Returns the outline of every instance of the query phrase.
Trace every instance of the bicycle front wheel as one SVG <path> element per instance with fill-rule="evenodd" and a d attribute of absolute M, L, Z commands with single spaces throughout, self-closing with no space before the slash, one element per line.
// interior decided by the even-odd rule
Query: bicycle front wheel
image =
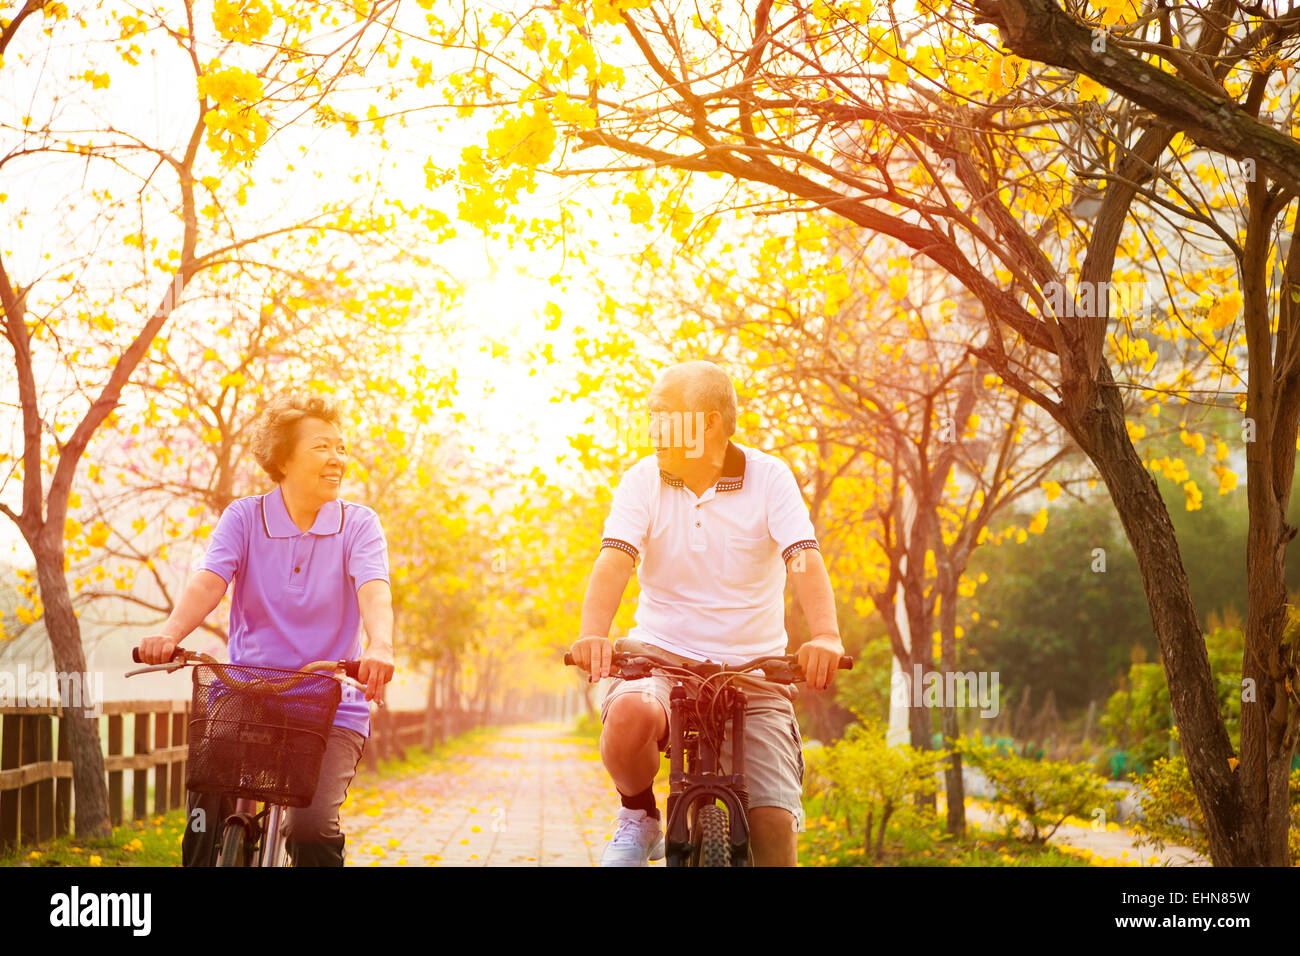
<path fill-rule="evenodd" d="M 248 867 L 248 835 L 245 827 L 238 823 L 231 823 L 224 829 L 221 853 L 217 866 L 222 867 Z"/>
<path fill-rule="evenodd" d="M 716 804 L 701 807 L 697 815 L 697 824 L 700 836 L 698 867 L 729 867 L 731 854 L 730 849 L 729 822 L 725 810 Z"/>

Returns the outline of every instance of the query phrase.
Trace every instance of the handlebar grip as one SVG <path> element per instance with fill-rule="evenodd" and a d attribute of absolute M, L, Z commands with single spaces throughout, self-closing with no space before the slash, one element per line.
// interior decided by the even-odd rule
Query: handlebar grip
<path fill-rule="evenodd" d="M 353 679 L 358 679 L 360 660 L 348 660 L 341 662 L 345 675 Z"/>
<path fill-rule="evenodd" d="M 853 664 L 853 658 L 849 656 L 841 656 L 838 666 L 838 669 L 848 670 L 852 670 Z"/>
<path fill-rule="evenodd" d="M 567 651 L 564 656 L 564 664 L 567 666 L 575 666 L 575 662 L 571 653 Z"/>
<path fill-rule="evenodd" d="M 185 652 L 179 647 L 174 649 L 170 661 L 176 661 L 184 659 Z M 140 656 L 139 647 L 132 648 L 132 660 L 136 663 L 145 663 Z"/>

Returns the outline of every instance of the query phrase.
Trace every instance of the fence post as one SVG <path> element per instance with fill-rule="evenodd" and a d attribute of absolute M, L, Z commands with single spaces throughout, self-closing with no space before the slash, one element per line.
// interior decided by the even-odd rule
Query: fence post
<path fill-rule="evenodd" d="M 72 778 L 60 776 L 55 783 L 55 808 L 54 812 L 56 836 L 64 836 L 70 832 L 72 784 Z M 61 713 L 58 724 L 57 761 L 62 762 L 70 762 L 70 728 Z"/>
<path fill-rule="evenodd" d="M 155 799 L 155 813 L 159 815 L 165 814 L 168 809 L 169 785 L 169 766 L 165 763 L 158 763 L 153 765 L 154 773 Z M 155 719 L 155 750 L 165 750 L 170 744 L 170 715 L 165 712 L 157 712 L 153 715 Z"/>
<path fill-rule="evenodd" d="M 0 770 L 15 769 L 19 764 L 21 741 L 20 733 L 21 725 L 21 715 L 11 713 L 0 717 Z M 0 851 L 7 850 L 18 843 L 18 808 L 20 793 L 16 790 L 0 790 Z"/>
<path fill-rule="evenodd" d="M 54 820 L 55 803 L 54 778 L 52 777 L 37 783 L 37 801 L 38 805 L 37 824 L 38 842 L 48 841 L 53 838 L 55 829 Z M 37 760 L 49 764 L 53 759 L 53 714 L 38 718 Z"/>
<path fill-rule="evenodd" d="M 148 777 L 148 768 L 144 768 L 133 771 L 133 820 L 145 817 L 148 812 L 147 799 Z M 137 755 L 150 753 L 150 714 L 135 711 L 132 715 L 134 734 L 133 754 Z"/>
<path fill-rule="evenodd" d="M 37 784 L 31 783 L 21 788 L 20 795 L 19 826 L 20 831 L 19 838 L 21 843 L 28 844 L 36 842 L 37 832 L 37 801 L 38 793 Z M 39 718 L 33 715 L 24 715 L 20 717 L 21 733 L 20 766 L 37 761 L 38 723 Z"/>
<path fill-rule="evenodd" d="M 123 821 L 123 770 L 109 770 L 108 775 L 109 805 L 110 821 L 113 826 L 120 826 Z M 111 757 L 123 754 L 123 717 L 119 714 L 109 714 L 108 719 L 108 734 L 107 755 Z"/>
<path fill-rule="evenodd" d="M 172 757 L 169 761 L 170 791 L 170 806 L 174 808 L 185 805 L 183 762 Z M 171 746 L 176 747 L 182 745 L 186 738 L 187 719 L 184 713 L 173 713 L 171 717 L 172 732 L 171 737 Z"/>

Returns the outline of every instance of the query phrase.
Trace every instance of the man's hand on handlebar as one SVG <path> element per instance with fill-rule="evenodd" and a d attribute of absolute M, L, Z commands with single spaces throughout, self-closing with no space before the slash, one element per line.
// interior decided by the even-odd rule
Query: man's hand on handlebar
<path fill-rule="evenodd" d="M 797 655 L 799 664 L 804 674 L 807 685 L 815 691 L 824 691 L 829 687 L 833 679 L 844 651 L 842 643 L 836 634 L 815 636 L 797 650 Z"/>
<path fill-rule="evenodd" d="M 599 636 L 580 637 L 569 649 L 576 665 L 589 671 L 589 683 L 610 676 L 613 651 L 613 644 L 607 637 Z"/>
<path fill-rule="evenodd" d="M 153 665 L 165 664 L 171 661 L 173 654 L 180 643 L 180 639 L 173 636 L 162 634 L 155 634 L 144 638 L 139 645 L 139 658 L 142 663 Z"/>

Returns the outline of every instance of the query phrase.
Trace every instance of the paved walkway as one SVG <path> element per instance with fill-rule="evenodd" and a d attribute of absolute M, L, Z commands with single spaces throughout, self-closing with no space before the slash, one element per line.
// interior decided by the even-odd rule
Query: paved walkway
<path fill-rule="evenodd" d="M 573 736 L 570 727 L 560 724 L 533 724 L 499 729 L 485 740 L 469 745 L 422 772 L 384 781 L 381 790 L 363 776 L 342 811 L 342 825 L 348 839 L 347 866 L 595 866 L 611 833 L 619 802 L 591 740 Z M 1138 863 L 1161 865 L 1210 865 L 1187 847 L 1169 846 L 1162 853 L 1135 848 L 1130 831 L 1112 824 L 1102 831 L 1067 824 L 1060 827 L 1049 842 L 1091 854 L 1095 862 Z M 969 821 L 986 830 L 1000 829 L 1000 823 L 986 807 L 970 799 L 967 811 Z M 662 811 L 667 799 L 666 773 L 656 779 L 656 794 Z"/>
<path fill-rule="evenodd" d="M 468 866 L 594 866 L 611 832 L 620 803 L 590 740 L 572 737 L 570 728 L 562 725 L 537 724 L 504 728 L 485 741 L 445 759 L 430 770 L 386 783 L 382 796 L 347 802 L 341 820 L 348 840 L 347 865 Z"/>

